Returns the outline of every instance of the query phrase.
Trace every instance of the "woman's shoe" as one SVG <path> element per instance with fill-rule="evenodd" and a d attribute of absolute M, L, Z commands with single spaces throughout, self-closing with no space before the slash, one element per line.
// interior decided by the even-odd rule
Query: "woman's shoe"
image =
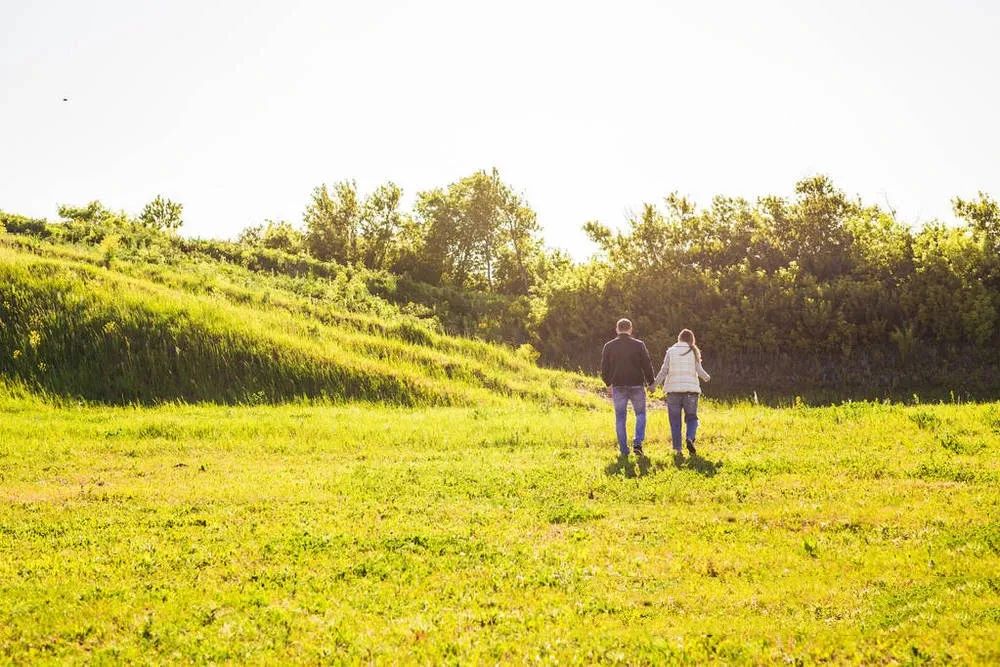
<path fill-rule="evenodd" d="M 688 452 L 692 456 L 696 455 L 696 450 L 695 446 L 694 441 L 689 439 L 686 442 Z"/>

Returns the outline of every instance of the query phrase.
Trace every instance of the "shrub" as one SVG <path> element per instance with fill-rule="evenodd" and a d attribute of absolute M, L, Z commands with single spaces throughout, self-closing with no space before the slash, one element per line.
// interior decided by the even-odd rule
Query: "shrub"
<path fill-rule="evenodd" d="M 31 218 L 16 214 L 0 211 L 0 231 L 5 229 L 8 233 L 41 237 L 45 237 L 50 235 L 48 230 L 46 221 L 42 219 Z"/>

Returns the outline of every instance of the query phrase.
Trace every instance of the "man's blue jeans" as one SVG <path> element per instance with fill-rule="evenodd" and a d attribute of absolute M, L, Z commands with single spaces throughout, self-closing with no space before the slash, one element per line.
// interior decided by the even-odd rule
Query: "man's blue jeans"
<path fill-rule="evenodd" d="M 673 449 L 677 452 L 682 450 L 681 433 L 681 415 L 683 410 L 686 427 L 686 440 L 695 441 L 698 423 L 697 410 L 699 394 L 694 392 L 672 392 L 667 394 L 667 408 L 670 426 Z"/>
<path fill-rule="evenodd" d="M 629 454 L 626 426 L 627 404 L 631 402 L 636 415 L 636 422 L 634 444 L 635 448 L 641 448 L 644 439 L 646 422 L 646 387 L 641 386 L 613 386 L 612 391 L 612 397 L 616 420 L 616 433 L 620 451 L 624 456 Z"/>

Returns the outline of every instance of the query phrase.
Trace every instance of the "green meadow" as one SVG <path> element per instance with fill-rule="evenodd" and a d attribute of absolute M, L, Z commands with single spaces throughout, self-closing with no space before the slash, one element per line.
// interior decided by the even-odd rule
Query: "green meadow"
<path fill-rule="evenodd" d="M 319 263 L 270 271 L 200 253 L 141 246 L 119 255 L 114 248 L 0 234 L 0 663 L 62 663 L 578 663 L 997 663 L 1000 651 L 1000 404 L 847 403 L 825 407 L 703 401 L 698 458 L 670 456 L 662 397 L 653 400 L 646 459 L 618 459 L 610 406 L 596 377 L 537 367 L 533 351 L 451 336 L 433 319 L 376 295 L 364 271 Z"/>
<path fill-rule="evenodd" d="M 273 406 L 163 405 L 152 407 L 110 407 L 35 396 L 8 386 L 0 403 L 0 656 L 6 662 L 409 663 L 532 662 L 555 663 L 769 662 L 994 663 L 1000 659 L 1000 405 L 847 404 L 826 408 L 704 404 L 700 457 L 675 461 L 669 454 L 663 406 L 651 415 L 648 460 L 617 460 L 609 408 L 536 405 L 519 399 L 488 406 L 420 407 L 302 402 Z"/>

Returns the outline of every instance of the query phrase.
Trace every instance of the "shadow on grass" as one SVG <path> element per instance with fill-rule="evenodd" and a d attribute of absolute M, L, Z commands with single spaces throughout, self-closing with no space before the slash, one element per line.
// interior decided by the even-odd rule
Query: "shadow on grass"
<path fill-rule="evenodd" d="M 679 469 L 686 469 L 691 470 L 705 477 L 712 477 L 716 475 L 723 465 L 722 461 L 713 462 L 696 454 L 685 460 L 682 456 L 674 456 L 674 465 Z"/>
<path fill-rule="evenodd" d="M 632 458 L 619 455 L 603 469 L 606 476 L 622 475 L 627 478 L 634 478 L 654 475 L 668 468 L 669 464 L 663 461 L 653 461 L 644 455 L 634 460 Z M 681 455 L 673 455 L 672 460 L 672 466 L 679 470 L 689 470 L 705 477 L 714 477 L 722 467 L 722 461 L 713 462 L 698 455 L 692 456 L 686 459 Z"/>
<path fill-rule="evenodd" d="M 653 461 L 644 455 L 634 460 L 628 457 L 618 456 L 614 460 L 605 467 L 604 471 L 607 476 L 623 475 L 627 478 L 633 478 L 653 475 L 667 468 L 667 464 L 661 461 Z"/>

